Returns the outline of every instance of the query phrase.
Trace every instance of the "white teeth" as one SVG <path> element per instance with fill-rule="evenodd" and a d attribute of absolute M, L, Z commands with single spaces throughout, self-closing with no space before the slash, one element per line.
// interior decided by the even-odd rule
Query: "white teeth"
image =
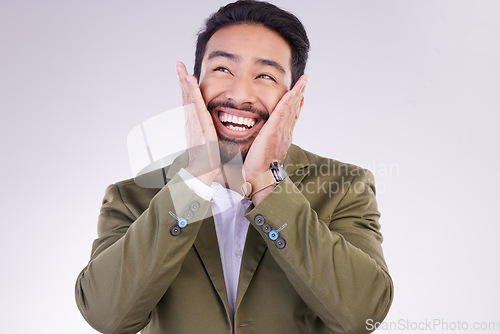
<path fill-rule="evenodd" d="M 255 125 L 256 121 L 254 118 L 239 117 L 221 111 L 220 113 L 219 111 L 219 120 L 222 122 L 228 122 L 236 124 L 245 125 L 251 128 Z M 228 128 L 238 131 L 243 131 L 247 129 L 245 128 L 239 127 L 235 127 L 230 125 Z"/>
<path fill-rule="evenodd" d="M 246 128 L 242 127 L 237 127 L 230 125 L 227 126 L 227 127 L 232 130 L 237 131 L 243 131 L 247 130 Z"/>

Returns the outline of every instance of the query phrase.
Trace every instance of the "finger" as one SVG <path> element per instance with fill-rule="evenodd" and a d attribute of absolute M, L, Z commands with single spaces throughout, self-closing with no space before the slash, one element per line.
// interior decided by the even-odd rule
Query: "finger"
<path fill-rule="evenodd" d="M 186 119 L 186 129 L 192 138 L 193 135 L 198 135 L 201 130 L 201 123 L 198 118 L 198 114 L 193 101 L 191 89 L 188 80 L 189 75 L 185 66 L 182 62 L 178 61 L 175 66 L 182 94 L 182 101 Z"/>
<path fill-rule="evenodd" d="M 287 116 L 295 98 L 296 92 L 297 90 L 292 89 L 286 93 L 280 100 L 272 112 L 270 117 L 259 134 L 260 136 L 264 131 L 274 134 L 271 136 L 277 136 L 277 141 L 274 147 L 275 151 L 273 155 L 273 161 L 275 160 L 279 162 L 279 163 L 283 163 L 284 157 L 282 150 L 287 148 L 282 148 L 284 141 L 289 141 L 283 137 L 288 138 L 288 134 L 284 133 Z"/>
<path fill-rule="evenodd" d="M 185 111 L 189 114 L 194 114 L 197 116 L 193 118 L 196 119 L 200 122 L 200 126 L 203 132 L 207 131 L 202 126 L 205 122 L 198 120 L 202 117 L 206 117 L 207 112 L 201 92 L 195 78 L 191 75 L 189 75 L 185 66 L 182 62 L 176 62 L 176 69 L 179 80 L 179 84 L 181 88 L 182 92 L 183 100 L 183 104 Z M 193 117 L 194 115 L 190 116 Z"/>
<path fill-rule="evenodd" d="M 183 105 L 186 105 L 192 103 L 192 101 L 189 86 L 186 80 L 188 74 L 187 70 L 185 66 L 182 62 L 178 61 L 175 67 L 177 74 L 182 95 L 182 101 Z"/>
<path fill-rule="evenodd" d="M 289 117 L 293 115 L 296 110 L 295 108 L 297 101 L 301 101 L 303 90 L 304 92 L 305 85 L 307 81 L 307 76 L 303 74 L 295 84 L 293 88 L 287 93 L 292 93 L 292 95 L 291 99 L 288 103 L 283 105 L 283 107 L 289 106 L 282 111 L 282 117 L 287 119 L 288 122 L 290 119 Z"/>
<path fill-rule="evenodd" d="M 291 135 L 291 133 L 298 118 L 303 101 L 304 97 L 304 93 L 307 82 L 307 77 L 308 76 L 304 75 L 299 78 L 293 89 L 297 92 L 294 98 L 288 111 L 288 116 L 284 125 L 285 130 L 287 130 Z"/>
<path fill-rule="evenodd" d="M 187 98 L 186 102 L 194 104 L 195 107 L 199 114 L 206 109 L 202 95 L 199 87 L 194 76 L 188 74 L 187 70 L 185 66 L 182 62 L 178 61 L 176 64 L 176 69 L 179 79 L 179 83 L 183 92 L 183 96 Z"/>
<path fill-rule="evenodd" d="M 268 133 L 273 133 L 272 137 L 277 136 L 275 146 L 274 145 L 273 161 L 278 161 L 279 163 L 283 163 L 286 153 L 283 152 L 289 148 L 287 144 L 289 136 L 285 131 L 285 125 L 290 115 L 289 111 L 292 106 L 296 96 L 296 90 L 291 90 L 286 93 L 278 103 L 274 110 L 269 119 L 264 126 L 268 131 Z M 261 132 L 265 129 L 263 128 Z"/>
<path fill-rule="evenodd" d="M 288 125 L 291 127 L 291 131 L 294 128 L 300 114 L 301 109 L 303 105 L 304 99 L 304 95 L 307 83 L 308 77 L 304 74 L 299 80 L 300 93 L 298 94 L 293 106 L 292 111 L 292 116 L 290 120 L 292 122 Z"/>
<path fill-rule="evenodd" d="M 193 103 L 196 109 L 198 114 L 202 117 L 206 116 L 207 112 L 206 106 L 204 100 L 202 96 L 201 91 L 195 77 L 191 75 L 187 75 L 186 78 L 186 82 L 188 86 L 189 91 L 191 100 L 191 103 Z"/>
<path fill-rule="evenodd" d="M 179 61 L 177 61 L 175 67 L 180 83 L 183 80 L 185 80 L 185 78 L 188 74 L 187 70 L 183 62 Z"/>
<path fill-rule="evenodd" d="M 297 122 L 301 112 L 304 101 L 304 97 L 303 95 L 299 103 L 298 104 L 298 109 L 296 113 L 292 120 L 292 131 L 295 127 L 296 123 Z"/>
<path fill-rule="evenodd" d="M 302 75 L 297 82 L 293 89 L 296 89 L 297 91 L 296 97 L 293 102 L 293 105 L 290 111 L 292 112 L 293 116 L 297 116 L 296 115 L 300 110 L 301 105 L 302 103 L 305 90 L 308 78 L 306 75 Z"/>
<path fill-rule="evenodd" d="M 201 130 L 201 135 L 205 138 L 208 161 L 211 169 L 213 169 L 220 164 L 220 161 L 218 147 L 218 142 L 214 124 L 211 116 L 207 109 L 198 84 L 194 76 L 190 75 L 187 75 L 186 80 L 189 86 L 193 105 L 196 111 L 198 120 Z"/>
<path fill-rule="evenodd" d="M 181 90 L 183 110 L 184 110 L 186 121 L 186 133 L 192 137 L 193 123 L 198 125 L 197 115 L 194 109 L 192 101 L 190 94 L 189 87 L 186 78 L 188 74 L 185 65 L 181 61 L 177 61 L 175 67 L 178 79 L 179 86 Z"/>
<path fill-rule="evenodd" d="M 281 105 L 285 108 L 282 111 L 283 117 L 281 121 L 276 130 L 280 137 L 281 145 L 278 145 L 276 154 L 278 161 L 285 158 L 287 150 L 292 141 L 294 127 L 300 111 L 300 107 L 303 100 L 303 96 L 305 85 L 307 80 L 307 76 L 302 76 L 293 87 L 291 97 L 288 103 Z"/>
<path fill-rule="evenodd" d="M 288 104 L 285 107 L 283 112 L 283 116 L 279 125 L 278 128 L 279 133 L 280 133 L 286 136 L 287 140 L 289 136 L 289 130 L 292 123 L 292 119 L 294 114 L 294 110 L 298 96 L 297 92 L 294 92 L 294 93 Z"/>
<path fill-rule="evenodd" d="M 188 75 L 186 78 L 189 86 L 192 102 L 192 107 L 194 108 L 201 131 L 201 133 L 207 142 L 217 142 L 218 140 L 213 121 L 212 116 L 207 109 L 201 91 L 197 82 L 194 76 Z"/>
<path fill-rule="evenodd" d="M 265 125 L 272 128 L 277 129 L 279 128 L 280 124 L 282 124 L 285 117 L 288 109 L 293 101 L 296 93 L 292 89 L 286 93 L 282 97 L 274 109 Z"/>

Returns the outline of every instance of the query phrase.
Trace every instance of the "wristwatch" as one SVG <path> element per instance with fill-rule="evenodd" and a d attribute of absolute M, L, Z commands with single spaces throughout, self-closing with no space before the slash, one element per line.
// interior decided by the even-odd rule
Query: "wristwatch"
<path fill-rule="evenodd" d="M 254 179 L 246 182 L 242 186 L 242 190 L 245 198 L 250 199 L 254 194 L 263 189 L 273 184 L 277 186 L 280 183 L 287 177 L 287 175 L 282 165 L 275 161 L 276 162 L 271 163 L 270 168 L 265 172 L 261 174 Z"/>
<path fill-rule="evenodd" d="M 275 179 L 275 185 L 277 185 L 283 181 L 287 176 L 287 175 L 282 165 L 275 161 L 271 163 L 269 170 L 271 170 Z"/>

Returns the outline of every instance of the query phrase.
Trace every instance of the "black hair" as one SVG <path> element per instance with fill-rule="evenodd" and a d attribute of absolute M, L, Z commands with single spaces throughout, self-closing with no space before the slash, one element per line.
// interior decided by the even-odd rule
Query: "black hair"
<path fill-rule="evenodd" d="M 205 26 L 198 34 L 196 46 L 194 72 L 194 76 L 199 80 L 202 61 L 208 41 L 215 32 L 224 27 L 237 24 L 256 24 L 267 28 L 279 34 L 289 45 L 291 49 L 291 55 L 292 87 L 304 72 L 308 56 L 310 45 L 306 32 L 303 25 L 295 15 L 267 2 L 251 0 L 240 0 L 222 7 L 205 21 Z"/>

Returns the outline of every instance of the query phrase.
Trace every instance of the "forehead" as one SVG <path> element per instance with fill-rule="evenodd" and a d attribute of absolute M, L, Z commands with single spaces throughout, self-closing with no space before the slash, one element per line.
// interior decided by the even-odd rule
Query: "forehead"
<path fill-rule="evenodd" d="M 288 74 L 291 72 L 291 49 L 287 42 L 277 33 L 265 27 L 254 24 L 238 24 L 221 28 L 212 35 L 206 46 L 203 60 L 206 61 L 208 56 L 215 51 L 223 51 L 235 54 L 245 60 L 258 59 L 268 59 L 280 63 Z"/>

